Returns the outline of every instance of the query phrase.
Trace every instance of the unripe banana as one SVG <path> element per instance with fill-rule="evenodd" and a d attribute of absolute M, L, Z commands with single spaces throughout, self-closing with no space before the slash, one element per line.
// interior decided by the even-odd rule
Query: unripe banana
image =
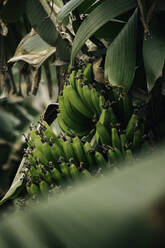
<path fill-rule="evenodd" d="M 33 178 L 34 177 L 39 177 L 43 178 L 44 176 L 42 169 L 42 167 L 43 166 L 39 165 L 35 168 L 33 167 L 32 166 L 28 172 L 29 177 Z"/>
<path fill-rule="evenodd" d="M 105 126 L 102 124 L 98 122 L 96 125 L 96 133 L 97 133 L 102 144 L 105 144 L 110 145 L 111 141 L 110 140 L 110 136 Z"/>
<path fill-rule="evenodd" d="M 58 138 L 55 134 L 52 129 L 47 123 L 48 122 L 44 121 L 42 123 L 41 129 L 46 142 L 50 142 L 50 141 L 59 145 L 60 147 L 60 143 Z"/>
<path fill-rule="evenodd" d="M 49 185 L 43 180 L 39 183 L 39 186 L 41 194 L 46 195 L 48 193 L 49 189 Z"/>
<path fill-rule="evenodd" d="M 71 142 L 67 141 L 63 142 L 63 148 L 65 156 L 67 159 L 68 160 L 71 158 L 73 158 L 74 160 L 75 156 L 75 155 L 73 147 Z"/>
<path fill-rule="evenodd" d="M 70 178 L 70 174 L 68 165 L 65 163 L 61 163 L 60 166 L 61 173 L 62 177 L 66 179 L 68 181 Z"/>
<path fill-rule="evenodd" d="M 114 152 L 116 156 L 117 162 L 121 162 L 123 157 L 121 152 L 116 146 L 114 149 Z"/>
<path fill-rule="evenodd" d="M 128 144 L 127 143 L 127 139 L 125 134 L 124 133 L 120 135 L 121 149 L 123 156 L 125 155 L 125 151 L 127 148 Z"/>
<path fill-rule="evenodd" d="M 74 165 L 76 164 L 71 164 L 69 168 L 70 176 L 71 174 L 72 179 L 74 179 L 74 180 L 78 178 L 79 174 L 79 172 L 76 166 Z"/>
<path fill-rule="evenodd" d="M 63 151 L 64 150 L 60 148 L 62 147 L 60 147 L 55 143 L 54 143 L 51 148 L 51 151 L 53 158 L 56 162 L 57 164 L 58 162 L 58 161 L 61 156 L 64 157 L 65 157 L 65 155 Z"/>
<path fill-rule="evenodd" d="M 103 156 L 100 152 L 96 151 L 95 154 L 96 163 L 98 167 L 104 168 L 106 166 L 107 162 Z"/>
<path fill-rule="evenodd" d="M 71 114 L 71 116 L 74 115 L 75 117 L 76 118 L 84 121 L 85 119 L 87 122 L 88 118 L 85 117 L 84 114 L 83 114 L 71 104 L 70 100 L 70 96 L 69 98 L 67 92 L 67 87 L 68 86 L 64 85 L 63 94 L 64 99 L 64 103 L 67 108 L 68 114 Z"/>
<path fill-rule="evenodd" d="M 108 109 L 103 109 L 99 119 L 99 122 L 104 125 L 104 126 L 108 128 L 110 124 L 110 117 Z"/>
<path fill-rule="evenodd" d="M 79 136 L 83 136 L 88 133 L 90 126 L 90 122 L 89 124 L 88 122 L 89 126 L 85 124 L 87 123 L 85 122 L 84 124 L 81 120 L 81 122 L 78 122 L 78 120 L 74 120 L 68 115 L 67 108 L 65 108 L 63 100 L 63 96 L 59 96 L 59 106 L 62 117 L 62 118 L 66 124 L 75 134 Z"/>
<path fill-rule="evenodd" d="M 134 134 L 135 128 L 137 128 L 138 122 L 138 116 L 136 114 L 132 114 L 132 115 L 128 123 L 126 130 L 126 136 L 128 140 L 128 141 L 132 142 Z"/>
<path fill-rule="evenodd" d="M 36 148 L 40 151 L 42 152 L 42 146 L 41 137 L 40 136 L 36 134 L 36 130 L 31 130 L 30 133 L 30 137 L 31 141 L 30 148 L 31 146 L 31 145 Z"/>
<path fill-rule="evenodd" d="M 34 156 L 30 155 L 28 155 L 27 159 L 29 162 L 31 166 L 36 167 L 36 158 L 35 160 Z"/>
<path fill-rule="evenodd" d="M 102 112 L 99 119 L 99 122 L 108 128 L 109 128 L 110 125 L 114 127 L 117 123 L 116 117 L 113 111 L 112 107 L 107 107 L 109 108 L 103 108 Z"/>
<path fill-rule="evenodd" d="M 83 72 L 84 78 L 86 79 L 87 83 L 88 83 L 92 82 L 93 76 L 93 71 L 92 64 L 90 63 L 88 63 L 85 68 Z"/>
<path fill-rule="evenodd" d="M 36 160 L 40 162 L 42 164 L 46 165 L 47 166 L 49 161 L 47 159 L 42 152 L 38 150 L 35 148 L 32 152 L 32 153 Z"/>
<path fill-rule="evenodd" d="M 66 87 L 66 93 L 70 101 L 71 105 L 72 105 L 79 111 L 87 118 L 89 119 L 92 118 L 93 114 L 89 109 L 90 108 L 86 108 L 86 107 L 80 99 L 75 90 L 69 85 L 67 86 Z"/>
<path fill-rule="evenodd" d="M 72 87 L 76 90 L 76 72 L 77 71 L 73 70 L 70 75 L 69 78 L 69 82 Z"/>
<path fill-rule="evenodd" d="M 84 169 L 81 174 L 83 178 L 89 178 L 91 176 L 90 172 L 86 169 Z"/>
<path fill-rule="evenodd" d="M 99 102 L 100 114 L 102 112 L 104 104 L 105 104 L 105 100 L 104 96 L 100 95 L 99 98 Z"/>
<path fill-rule="evenodd" d="M 86 103 L 92 112 L 95 113 L 95 111 L 96 113 L 95 108 L 92 101 L 91 96 L 91 92 L 89 91 L 91 91 L 87 85 L 84 85 L 83 87 L 83 91 L 84 99 Z"/>
<path fill-rule="evenodd" d="M 79 79 L 77 79 L 76 82 L 77 91 L 80 98 L 83 103 L 87 108 L 88 105 L 86 103 L 84 94 L 83 89 L 83 84 L 81 80 Z"/>
<path fill-rule="evenodd" d="M 87 141 L 84 145 L 84 149 L 87 160 L 89 167 L 90 170 L 95 167 L 95 163 L 94 152 L 92 152 L 92 147 L 90 143 L 88 142 Z"/>
<path fill-rule="evenodd" d="M 86 158 L 83 147 L 83 145 L 80 139 L 78 138 L 80 137 L 77 137 L 73 138 L 73 145 L 72 143 L 74 151 L 74 152 L 77 157 L 78 161 L 81 162 L 85 163 L 85 164 L 87 163 Z"/>
<path fill-rule="evenodd" d="M 118 134 L 118 132 L 116 128 L 112 128 L 111 130 L 112 134 L 112 144 L 113 148 L 117 147 L 120 151 L 121 148 L 121 145 L 120 138 Z"/>
<path fill-rule="evenodd" d="M 90 90 L 91 94 L 91 98 L 93 105 L 95 108 L 96 114 L 99 116 L 101 112 L 100 111 L 99 101 L 99 97 L 97 92 L 95 88 L 93 88 Z"/>
<path fill-rule="evenodd" d="M 42 143 L 42 151 L 45 156 L 49 162 L 50 161 L 55 162 L 55 160 L 52 154 L 52 148 L 46 141 L 43 145 Z"/>
<path fill-rule="evenodd" d="M 130 164 L 132 164 L 134 160 L 132 152 L 129 148 L 128 150 L 127 148 L 125 156 L 126 161 Z"/>
<path fill-rule="evenodd" d="M 111 164 L 115 164 L 117 160 L 117 159 L 116 155 L 114 151 L 111 150 L 113 149 L 109 149 L 107 153 L 108 160 L 110 163 Z"/>
<path fill-rule="evenodd" d="M 62 117 L 61 113 L 58 113 L 57 116 L 58 123 L 62 131 L 67 134 L 67 135 L 72 137 L 73 135 L 73 133 L 68 127 L 62 118 Z"/>
<path fill-rule="evenodd" d="M 56 184 L 57 182 L 58 186 L 60 184 L 62 180 L 62 176 L 60 172 L 57 168 L 54 168 L 51 170 L 50 171 L 52 177 L 55 181 Z"/>
<path fill-rule="evenodd" d="M 45 169 L 44 176 L 44 181 L 48 183 L 49 186 L 52 182 L 52 177 L 50 172 L 46 170 Z"/>
<path fill-rule="evenodd" d="M 39 187 L 35 184 L 33 182 L 32 184 L 26 183 L 26 189 L 29 195 L 31 196 L 35 196 L 39 195 L 40 191 Z"/>

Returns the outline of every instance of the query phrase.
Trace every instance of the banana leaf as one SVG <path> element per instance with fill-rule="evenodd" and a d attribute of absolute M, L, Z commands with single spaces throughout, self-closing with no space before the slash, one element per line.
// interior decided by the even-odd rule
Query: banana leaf
<path fill-rule="evenodd" d="M 54 196 L 48 203 L 45 199 L 40 205 L 34 205 L 31 209 L 17 215 L 9 215 L 1 222 L 0 233 L 0 244 L 2 248 L 10 247 L 17 248 L 21 247 L 30 248 L 35 246 L 35 248 L 55 247 L 62 248 L 66 247 L 69 248 L 89 248 L 93 247 L 98 248 L 105 248 L 109 247 L 113 248 L 152 247 L 162 241 L 163 236 L 159 235 L 164 229 L 164 223 L 160 216 L 164 213 L 164 204 L 165 184 L 164 149 L 146 158 L 142 158 L 141 162 L 136 162 L 135 166 L 127 166 L 117 173 L 107 173 L 104 177 L 82 182 L 72 190 L 60 196 Z"/>

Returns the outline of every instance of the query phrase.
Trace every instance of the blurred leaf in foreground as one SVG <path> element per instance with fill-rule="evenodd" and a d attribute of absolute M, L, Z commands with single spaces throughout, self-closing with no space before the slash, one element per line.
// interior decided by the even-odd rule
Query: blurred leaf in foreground
<path fill-rule="evenodd" d="M 8 215 L 4 222 L 1 222 L 0 233 L 0 243 L 1 247 L 23 247 L 30 248 L 35 246 L 35 248 L 56 247 L 78 248 L 91 247 L 100 248 L 109 247 L 113 248 L 126 247 L 150 247 L 155 244 L 158 230 L 158 226 L 164 230 L 160 220 L 158 223 L 155 216 L 159 216 L 159 208 L 155 207 L 164 196 L 165 192 L 165 167 L 163 166 L 165 157 L 163 150 L 153 155 L 134 166 L 128 167 L 118 173 L 108 174 L 102 178 L 93 179 L 88 182 L 81 183 L 77 188 L 70 192 L 59 197 L 55 197 L 49 202 L 44 202 L 39 206 L 35 205 L 31 211 L 26 214 L 13 216 Z"/>

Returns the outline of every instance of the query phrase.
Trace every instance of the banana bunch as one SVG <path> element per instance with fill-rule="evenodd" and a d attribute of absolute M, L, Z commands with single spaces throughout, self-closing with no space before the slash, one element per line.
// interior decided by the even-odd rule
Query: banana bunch
<path fill-rule="evenodd" d="M 69 84 L 64 86 L 63 93 L 58 99 L 59 105 L 58 123 L 61 128 L 63 132 L 70 136 L 74 136 L 75 135 L 81 137 L 87 134 L 94 128 L 95 124 L 99 118 L 102 110 L 102 105 L 105 101 L 104 97 L 98 93 L 92 80 L 93 75 L 92 68 L 92 64 L 88 64 L 84 69 L 79 69 L 77 72 L 73 70 L 69 78 Z"/>
<path fill-rule="evenodd" d="M 144 123 L 141 120 L 138 115 L 133 113 L 130 118 L 127 124 L 126 129 L 122 130 L 120 126 L 117 126 L 111 127 L 109 119 L 104 115 L 104 118 L 101 118 L 103 115 L 101 115 L 99 120 L 96 125 L 96 135 L 95 133 L 97 144 L 101 147 L 102 151 L 102 152 L 106 154 L 106 159 L 108 160 L 109 164 L 115 164 L 124 160 L 128 161 L 132 163 L 134 159 L 134 155 L 136 155 L 139 151 L 143 151 L 144 147 L 149 147 L 149 145 L 147 141 L 145 141 Z M 109 127 L 108 129 L 108 125 L 109 123 Z M 107 115 L 110 116 L 110 114 Z"/>
<path fill-rule="evenodd" d="M 58 123 L 63 132 L 63 136 L 57 136 L 46 122 L 41 122 L 39 129 L 31 129 L 28 140 L 28 148 L 25 154 L 27 158 L 27 163 L 28 171 L 26 177 L 26 191 L 31 196 L 44 195 L 50 192 L 59 192 L 67 186 L 71 186 L 73 181 L 79 180 L 84 177 L 103 175 L 105 168 L 112 168 L 118 166 L 123 160 L 130 164 L 134 161 L 137 152 L 148 149 L 148 144 L 145 139 L 144 116 L 141 112 L 140 115 L 135 109 L 131 98 L 122 89 L 92 82 L 93 78 L 92 65 L 88 63 L 86 67 L 77 71 L 73 70 L 69 78 L 69 84 L 64 86 L 63 93 L 58 97 L 59 105 L 59 112 L 57 116 Z"/>
<path fill-rule="evenodd" d="M 29 196 L 35 196 L 48 194 L 48 192 L 59 192 L 66 184 L 70 185 L 79 178 L 88 177 L 92 174 L 93 169 L 95 165 L 94 155 L 92 150 L 92 146 L 86 141 L 84 144 L 78 136 L 77 136 L 72 139 L 68 140 L 64 140 L 61 138 L 57 137 L 51 128 L 46 122 L 42 122 L 38 130 L 35 128 L 30 131 L 28 139 L 28 147 L 25 153 L 26 158 L 26 163 L 28 170 L 26 177 L 26 190 Z"/>

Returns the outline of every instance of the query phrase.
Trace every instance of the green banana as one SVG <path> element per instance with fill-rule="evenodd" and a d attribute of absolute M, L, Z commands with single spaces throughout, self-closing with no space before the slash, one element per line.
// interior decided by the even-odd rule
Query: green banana
<path fill-rule="evenodd" d="M 61 113 L 58 113 L 57 116 L 58 123 L 62 131 L 67 134 L 67 135 L 72 137 L 73 135 L 73 133 L 68 127 L 62 118 L 62 117 Z"/>
<path fill-rule="evenodd" d="M 95 158 L 97 166 L 103 168 L 106 166 L 107 162 L 103 156 L 100 152 L 96 151 L 95 154 Z"/>
<path fill-rule="evenodd" d="M 71 142 L 67 141 L 66 141 L 64 142 L 63 143 L 63 148 L 66 159 L 69 160 L 71 158 L 73 158 L 74 160 L 75 156 L 75 155 L 73 147 Z"/>
<path fill-rule="evenodd" d="M 50 141 L 54 143 L 58 143 L 56 144 L 60 145 L 59 139 L 58 138 L 55 134 L 52 129 L 47 123 L 48 122 L 44 121 L 43 120 L 41 128 L 44 138 L 46 142 L 50 142 Z"/>
<path fill-rule="evenodd" d="M 94 107 L 95 109 L 96 114 L 99 116 L 101 112 L 100 111 L 99 101 L 99 97 L 97 92 L 95 88 L 92 88 L 90 91 L 91 95 L 91 99 Z"/>
<path fill-rule="evenodd" d="M 53 158 L 56 162 L 57 164 L 60 157 L 65 157 L 65 155 L 63 151 L 64 150 L 60 148 L 62 147 L 60 147 L 55 143 L 54 143 L 51 148 L 51 151 Z"/>
<path fill-rule="evenodd" d="M 34 156 L 30 155 L 28 155 L 27 159 L 29 162 L 31 166 L 36 167 L 36 158 L 35 160 Z"/>
<path fill-rule="evenodd" d="M 42 164 L 46 165 L 47 166 L 49 161 L 47 159 L 42 152 L 35 148 L 36 149 L 33 149 L 32 153 L 35 159 L 38 161 Z"/>
<path fill-rule="evenodd" d="M 78 80 L 77 78 L 76 83 L 77 90 L 79 97 L 80 95 L 81 100 L 86 107 L 87 107 L 86 100 L 85 102 L 85 97 L 83 91 L 83 87 L 84 85 L 79 78 Z"/>
<path fill-rule="evenodd" d="M 89 129 L 88 125 L 83 125 L 85 124 L 81 121 L 82 122 L 78 122 L 77 118 L 76 120 L 74 120 L 68 115 L 67 108 L 65 108 L 63 98 L 63 96 L 59 96 L 59 106 L 62 119 L 64 120 L 66 124 L 76 135 L 81 136 L 82 136 L 88 133 Z"/>
<path fill-rule="evenodd" d="M 104 107 L 105 101 L 105 100 L 104 96 L 100 95 L 99 98 L 99 103 L 100 113 L 101 113 Z"/>
<path fill-rule="evenodd" d="M 130 119 L 126 128 L 126 136 L 129 142 L 130 140 L 130 143 L 133 139 L 135 128 L 137 128 L 138 122 L 138 115 L 134 114 L 133 113 Z"/>
<path fill-rule="evenodd" d="M 50 170 L 51 176 L 55 181 L 56 184 L 57 182 L 58 186 L 60 184 L 62 180 L 62 176 L 60 172 L 57 168 L 52 168 L 54 169 Z"/>
<path fill-rule="evenodd" d="M 85 66 L 85 68 L 83 72 L 83 76 L 84 74 L 85 82 L 86 80 L 88 84 L 89 83 L 92 82 L 93 76 L 93 70 L 92 65 L 93 64 L 89 63 Z"/>
<path fill-rule="evenodd" d="M 91 176 L 90 172 L 86 169 L 84 169 L 81 173 L 82 177 L 85 178 L 89 178 Z"/>
<path fill-rule="evenodd" d="M 73 143 L 72 143 L 75 155 L 76 155 L 79 162 L 82 162 L 86 164 L 87 163 L 86 158 L 83 147 L 83 145 L 80 139 L 78 138 L 80 137 L 77 137 L 73 138 Z"/>
<path fill-rule="evenodd" d="M 31 141 L 30 148 L 32 146 L 36 148 L 41 151 L 42 151 L 42 144 L 41 137 L 40 136 L 36 134 L 36 130 L 31 130 L 30 133 L 30 137 Z"/>
<path fill-rule="evenodd" d="M 73 180 L 74 178 L 74 180 L 78 178 L 79 174 L 79 172 L 76 166 L 74 165 L 76 164 L 71 164 L 69 167 L 69 171 L 72 178 Z"/>
<path fill-rule="evenodd" d="M 110 117 L 108 109 L 106 109 L 104 108 L 101 113 L 99 120 L 99 122 L 108 128 L 110 123 Z"/>
<path fill-rule="evenodd" d="M 89 167 L 89 169 L 90 169 L 94 168 L 95 164 L 94 151 L 92 151 L 92 147 L 90 143 L 88 142 L 87 141 L 84 145 L 84 149 L 86 157 Z"/>
<path fill-rule="evenodd" d="M 68 86 L 64 85 L 63 94 L 65 106 L 67 106 L 67 110 L 71 115 L 72 116 L 74 112 L 74 115 L 75 117 L 80 119 L 84 120 L 88 119 L 87 120 L 89 119 L 85 117 L 84 114 L 83 114 L 72 105 L 70 101 L 70 97 L 68 97 L 67 91 L 67 87 Z"/>
<path fill-rule="evenodd" d="M 120 151 L 121 148 L 121 145 L 120 138 L 118 134 L 118 132 L 116 128 L 112 128 L 111 130 L 112 136 L 112 144 L 113 148 L 117 147 Z"/>
<path fill-rule="evenodd" d="M 95 138 L 99 138 L 99 139 L 103 145 L 104 144 L 110 145 L 111 141 L 110 140 L 110 135 L 107 130 L 105 126 L 99 122 L 96 124 L 96 131 L 97 137 Z"/>
<path fill-rule="evenodd" d="M 43 180 L 39 183 L 39 186 L 41 194 L 46 195 L 48 193 L 49 189 L 49 185 Z"/>
<path fill-rule="evenodd" d="M 132 164 L 134 160 L 132 152 L 129 148 L 128 150 L 127 148 L 125 156 L 126 161 L 130 164 Z"/>
<path fill-rule="evenodd" d="M 26 189 L 28 193 L 30 196 L 34 196 L 39 195 L 40 191 L 39 187 L 35 184 L 34 183 L 30 184 L 32 183 L 29 184 L 27 181 L 26 185 Z"/>
<path fill-rule="evenodd" d="M 42 177 L 43 179 L 44 175 L 42 170 L 42 166 L 40 165 L 39 164 L 36 168 L 32 167 L 30 169 L 28 172 L 28 176 L 33 178 L 36 177 Z"/>
<path fill-rule="evenodd" d="M 117 160 L 117 158 L 115 152 L 111 149 L 109 149 L 107 153 L 108 160 L 110 163 L 111 164 L 115 164 Z"/>
<path fill-rule="evenodd" d="M 50 161 L 55 162 L 54 158 L 52 154 L 52 147 L 46 142 L 42 144 L 42 151 L 45 156 L 49 162 Z"/>
<path fill-rule="evenodd" d="M 125 134 L 124 133 L 120 135 L 121 149 L 123 155 L 125 155 L 125 150 L 126 150 L 128 145 L 127 144 L 127 139 Z"/>
<path fill-rule="evenodd" d="M 61 163 L 60 166 L 61 173 L 62 177 L 66 179 L 68 181 L 70 178 L 70 174 L 68 165 L 65 163 Z"/>
<path fill-rule="evenodd" d="M 108 129 L 111 123 L 111 126 L 115 126 L 117 123 L 116 117 L 113 111 L 112 107 L 107 107 L 109 108 L 103 108 L 102 112 L 99 119 L 99 122 L 104 125 L 105 125 Z"/>
<path fill-rule="evenodd" d="M 42 173 L 44 173 L 44 181 L 48 183 L 49 186 L 52 182 L 52 177 L 51 173 L 47 170 L 46 170 Z"/>
<path fill-rule="evenodd" d="M 76 72 L 77 71 L 73 70 L 70 75 L 69 78 L 69 82 L 72 87 L 76 90 Z"/>
<path fill-rule="evenodd" d="M 84 85 L 83 87 L 83 91 L 84 99 L 86 103 L 92 112 L 95 113 L 95 108 L 92 101 L 91 96 L 91 92 L 89 91 L 91 91 L 88 86 L 89 85 Z"/>
<path fill-rule="evenodd" d="M 114 152 L 116 156 L 117 162 L 121 162 L 123 157 L 123 156 L 120 150 L 116 147 L 114 148 Z"/>
<path fill-rule="evenodd" d="M 69 85 L 67 86 L 66 87 L 66 95 L 67 95 L 69 100 L 71 104 L 72 105 L 87 118 L 89 119 L 92 118 L 93 114 L 89 109 L 90 108 L 86 108 L 86 107 L 79 97 L 74 89 Z"/>

